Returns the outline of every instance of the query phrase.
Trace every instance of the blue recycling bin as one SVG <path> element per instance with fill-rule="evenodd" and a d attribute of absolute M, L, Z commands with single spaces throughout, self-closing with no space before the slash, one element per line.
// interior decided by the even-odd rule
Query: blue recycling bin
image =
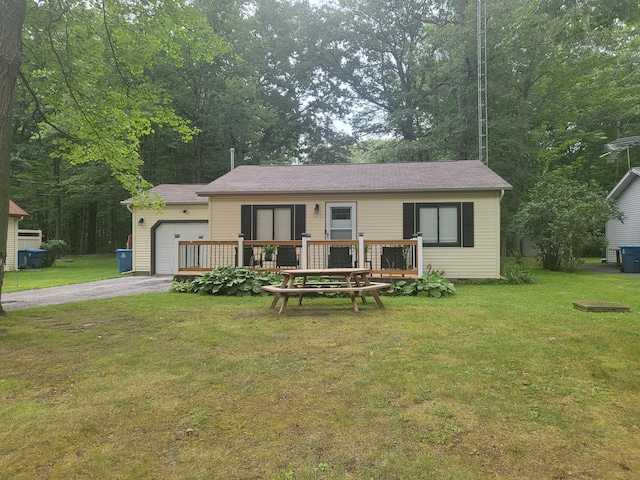
<path fill-rule="evenodd" d="M 115 250 L 118 260 L 118 264 L 119 272 L 122 273 L 128 272 L 132 270 L 132 249 L 117 249 Z"/>
<path fill-rule="evenodd" d="M 23 269 L 27 268 L 26 257 L 26 253 L 28 253 L 24 250 L 19 250 L 18 253 L 18 268 Z"/>
<path fill-rule="evenodd" d="M 623 272 L 628 273 L 640 273 L 640 244 L 633 244 L 629 245 L 620 245 L 621 263 L 621 268 Z"/>
<path fill-rule="evenodd" d="M 27 248 L 26 250 L 22 251 L 23 253 L 22 259 L 19 251 L 18 259 L 19 265 L 24 265 L 28 268 L 44 268 L 44 261 L 46 250 L 37 248 Z"/>

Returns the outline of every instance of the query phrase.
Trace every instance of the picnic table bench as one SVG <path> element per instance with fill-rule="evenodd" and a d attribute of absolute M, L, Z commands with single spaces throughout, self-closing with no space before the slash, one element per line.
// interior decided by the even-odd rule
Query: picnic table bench
<path fill-rule="evenodd" d="M 336 293 L 345 294 L 350 297 L 354 312 L 359 312 L 355 297 L 359 297 L 366 303 L 365 294 L 371 294 L 379 308 L 385 308 L 378 294 L 379 291 L 390 288 L 390 284 L 377 282 L 370 282 L 368 269 L 346 268 L 335 268 L 333 269 L 307 269 L 285 270 L 281 272 L 284 277 L 283 282 L 278 286 L 274 285 L 261 287 L 264 291 L 275 294 L 270 308 L 275 308 L 278 302 L 282 298 L 283 302 L 278 313 L 283 313 L 290 296 L 299 296 L 299 305 L 301 305 L 304 294 L 323 293 Z M 318 277 L 331 279 L 327 282 L 307 281 L 307 277 Z M 295 282 L 298 277 L 301 281 Z"/>

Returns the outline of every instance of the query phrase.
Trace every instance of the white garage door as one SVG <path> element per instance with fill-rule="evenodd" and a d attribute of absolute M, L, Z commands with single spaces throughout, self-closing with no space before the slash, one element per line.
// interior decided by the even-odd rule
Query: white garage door
<path fill-rule="evenodd" d="M 178 274 L 178 242 L 182 240 L 208 240 L 209 232 L 208 223 L 178 222 L 167 222 L 159 225 L 155 231 L 155 274 Z"/>

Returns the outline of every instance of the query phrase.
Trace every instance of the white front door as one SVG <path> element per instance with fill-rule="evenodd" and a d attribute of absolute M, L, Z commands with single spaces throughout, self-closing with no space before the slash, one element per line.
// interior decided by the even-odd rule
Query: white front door
<path fill-rule="evenodd" d="M 326 203 L 326 238 L 333 240 L 349 240 L 356 239 L 356 202 Z"/>

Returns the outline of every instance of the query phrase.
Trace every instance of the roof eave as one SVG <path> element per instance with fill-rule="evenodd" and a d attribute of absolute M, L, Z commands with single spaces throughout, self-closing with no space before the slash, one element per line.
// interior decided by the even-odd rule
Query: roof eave
<path fill-rule="evenodd" d="M 206 205 L 207 201 L 205 200 L 198 199 L 191 201 L 187 200 L 183 201 L 168 201 L 170 202 L 165 201 L 164 205 L 195 205 L 193 204 L 202 205 Z M 128 199 L 126 200 L 120 201 L 121 206 L 122 205 L 133 205 L 134 203 L 132 200 Z"/>
<path fill-rule="evenodd" d="M 624 191 L 635 179 L 635 177 L 640 177 L 640 168 L 633 168 L 627 172 L 613 189 L 612 189 L 605 199 L 609 200 L 616 200 Z"/>
<path fill-rule="evenodd" d="M 431 188 L 409 189 L 367 189 L 355 190 L 350 193 L 365 194 L 388 193 L 441 193 L 458 192 L 481 192 L 494 191 L 499 192 L 514 189 L 510 184 L 505 186 L 500 186 L 465 188 Z M 197 195 L 204 197 L 224 196 L 269 195 L 311 195 L 334 194 L 346 194 L 345 190 L 297 190 L 283 191 L 281 190 L 267 191 L 262 190 L 258 191 L 210 191 L 196 192 Z"/>

